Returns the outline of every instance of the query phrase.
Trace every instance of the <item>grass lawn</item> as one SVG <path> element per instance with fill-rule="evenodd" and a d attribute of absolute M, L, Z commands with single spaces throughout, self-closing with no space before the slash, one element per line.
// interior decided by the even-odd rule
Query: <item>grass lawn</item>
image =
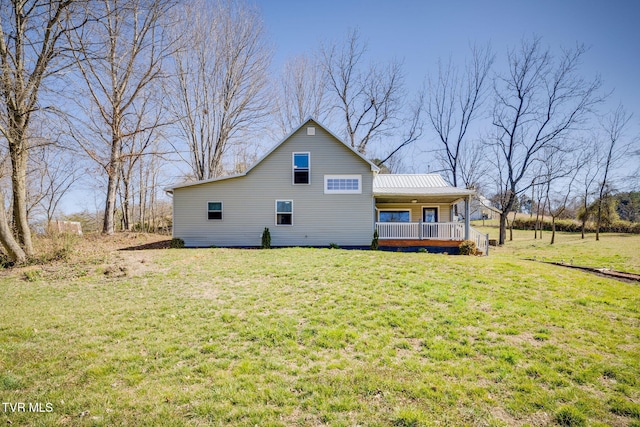
<path fill-rule="evenodd" d="M 562 261 L 576 265 L 603 268 L 640 274 L 640 236 L 629 234 L 602 233 L 599 242 L 595 242 L 595 233 L 585 234 L 584 240 L 579 233 L 556 233 L 556 239 L 554 245 L 550 245 L 551 232 L 544 231 L 541 239 L 534 240 L 534 231 L 514 230 L 514 239 L 501 248 L 492 248 L 492 255 L 521 258 L 535 258 L 541 260 L 560 262 Z M 499 235 L 498 227 L 486 227 L 476 226 L 481 232 L 488 233 L 491 239 L 497 239 Z M 510 233 L 507 229 L 507 240 Z M 477 225 L 481 225 L 481 221 L 477 221 Z"/>
<path fill-rule="evenodd" d="M 318 249 L 240 250 L 220 249 L 131 251 L 91 257 L 66 265 L 47 265 L 0 273 L 0 401 L 41 405 L 43 412 L 11 412 L 11 406 L 0 406 L 0 422 L 6 425 L 130 426 L 357 426 L 580 426 L 585 425 L 640 426 L 640 287 L 568 269 L 521 260 L 526 257 L 574 257 L 576 264 L 592 265 L 601 258 L 614 267 L 618 262 L 638 272 L 638 252 L 640 237 L 604 236 L 617 242 L 595 249 L 561 236 L 554 248 L 522 239 L 493 252 L 490 257 L 460 257 L 430 254 Z"/>

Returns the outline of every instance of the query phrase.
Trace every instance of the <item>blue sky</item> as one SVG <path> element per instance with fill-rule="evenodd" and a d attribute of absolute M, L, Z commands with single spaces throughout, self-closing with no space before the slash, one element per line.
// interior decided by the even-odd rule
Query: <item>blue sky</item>
<path fill-rule="evenodd" d="M 640 1 L 632 0 L 537 0 L 439 1 L 325 0 L 318 2 L 283 0 L 265 0 L 256 2 L 262 12 L 265 24 L 275 48 L 274 71 L 278 71 L 287 57 L 313 50 L 323 41 L 341 40 L 350 28 L 358 28 L 363 40 L 367 40 L 371 59 L 384 61 L 393 58 L 402 59 L 408 90 L 417 90 L 427 74 L 435 75 L 439 58 L 462 64 L 471 43 L 490 43 L 496 55 L 496 70 L 505 65 L 506 50 L 514 46 L 524 37 L 541 36 L 544 42 L 556 51 L 561 47 L 573 47 L 578 43 L 584 43 L 590 49 L 584 57 L 582 72 L 588 79 L 600 73 L 606 91 L 613 91 L 607 102 L 607 107 L 612 108 L 621 103 L 630 111 L 634 112 L 633 127 L 636 134 L 640 128 L 640 20 Z"/>
<path fill-rule="evenodd" d="M 342 40 L 350 29 L 357 28 L 363 40 L 368 43 L 370 60 L 386 61 L 395 58 L 403 61 L 407 88 L 410 93 L 421 87 L 426 76 L 436 74 L 438 58 L 447 60 L 450 56 L 455 63 L 462 64 L 469 51 L 469 45 L 490 43 L 496 55 L 495 70 L 504 67 L 507 48 L 513 47 L 524 37 L 541 36 L 544 43 L 556 50 L 562 47 L 574 47 L 578 42 L 590 47 L 584 58 L 582 73 L 586 79 L 601 74 L 606 92 L 613 91 L 604 107 L 612 109 L 621 103 L 634 114 L 630 133 L 640 136 L 640 0 L 479 0 L 475 1 L 361 0 L 324 0 L 315 2 L 300 0 L 253 0 L 261 11 L 267 32 L 274 49 L 273 74 L 278 75 L 287 57 L 314 51 L 321 43 Z M 68 213 L 85 209 L 101 209 L 105 197 L 98 192 L 66 200 L 62 209 Z M 423 148 L 433 137 L 427 133 L 419 143 Z M 412 172 L 426 172 L 424 163 Z"/>

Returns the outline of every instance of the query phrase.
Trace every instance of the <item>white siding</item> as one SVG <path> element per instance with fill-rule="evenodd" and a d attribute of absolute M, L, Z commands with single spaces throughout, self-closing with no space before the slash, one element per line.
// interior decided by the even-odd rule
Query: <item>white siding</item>
<path fill-rule="evenodd" d="M 263 229 L 269 227 L 273 246 L 324 246 L 334 243 L 343 246 L 369 246 L 373 235 L 372 190 L 373 174 L 369 165 L 318 125 L 308 122 L 317 129 L 314 135 L 307 135 L 306 125 L 302 127 L 245 176 L 219 181 L 175 189 L 173 197 L 174 209 L 174 237 L 182 238 L 187 246 L 260 246 Z M 338 175 L 351 174 L 362 174 L 362 194 L 324 194 L 324 174 Z M 293 185 L 292 180 L 292 152 L 310 152 L 311 173 L 309 185 Z M 293 200 L 293 226 L 275 226 L 275 200 Z M 207 220 L 207 201 L 222 201 L 224 206 L 223 221 Z"/>

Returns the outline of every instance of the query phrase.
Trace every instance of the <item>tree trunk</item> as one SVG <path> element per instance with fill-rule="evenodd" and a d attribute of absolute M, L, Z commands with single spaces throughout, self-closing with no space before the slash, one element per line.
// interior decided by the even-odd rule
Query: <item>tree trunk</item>
<path fill-rule="evenodd" d="M 8 224 L 4 206 L 4 195 L 0 190 L 0 242 L 5 249 L 11 262 L 15 262 L 20 263 L 25 261 L 27 256 L 15 239 Z"/>
<path fill-rule="evenodd" d="M 102 233 L 110 235 L 115 232 L 115 219 L 116 201 L 121 167 L 121 146 L 122 142 L 119 136 L 119 119 L 112 124 L 112 138 L 110 160 L 107 170 L 108 180 L 103 227 Z"/>
<path fill-rule="evenodd" d="M 597 216 L 596 221 L 596 241 L 599 241 L 600 230 L 602 217 L 602 197 L 601 197 L 598 202 Z"/>
<path fill-rule="evenodd" d="M 129 178 L 124 175 L 122 179 L 123 191 L 122 202 L 123 230 L 131 231 L 131 220 L 132 216 L 130 210 L 130 205 L 129 201 L 130 197 L 130 185 Z"/>
<path fill-rule="evenodd" d="M 12 141 L 9 141 L 12 172 L 11 176 L 13 189 L 12 193 L 13 199 L 13 218 L 17 241 L 21 246 L 28 257 L 33 256 L 33 248 L 28 220 L 26 194 L 26 176 L 28 153 L 24 132 L 18 129 Z M 13 123 L 17 127 L 20 125 Z"/>
<path fill-rule="evenodd" d="M 116 200 L 117 184 L 118 178 L 111 173 L 109 173 L 108 180 L 107 193 L 104 216 L 103 228 L 102 232 L 109 235 L 113 234 L 115 230 L 115 218 Z"/>
<path fill-rule="evenodd" d="M 507 215 L 504 211 L 500 213 L 499 224 L 499 245 L 504 245 L 504 243 L 506 239 L 506 225 Z"/>
<path fill-rule="evenodd" d="M 550 244 L 553 245 L 555 241 L 556 228 L 555 221 L 555 216 L 552 216 L 552 234 Z"/>
<path fill-rule="evenodd" d="M 512 241 L 513 241 L 513 226 L 516 219 L 517 213 L 518 212 L 514 212 L 514 216 L 512 221 L 511 222 L 509 229 L 510 233 L 510 237 L 509 240 Z"/>

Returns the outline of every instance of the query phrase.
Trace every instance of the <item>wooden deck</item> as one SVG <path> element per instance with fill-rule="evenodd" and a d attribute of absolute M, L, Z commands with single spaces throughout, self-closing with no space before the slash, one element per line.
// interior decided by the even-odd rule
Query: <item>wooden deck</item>
<path fill-rule="evenodd" d="M 458 248 L 461 242 L 462 241 L 446 240 L 427 240 L 405 239 L 407 240 L 399 239 L 380 239 L 379 242 L 379 246 L 392 247 L 431 247 L 454 248 Z"/>

